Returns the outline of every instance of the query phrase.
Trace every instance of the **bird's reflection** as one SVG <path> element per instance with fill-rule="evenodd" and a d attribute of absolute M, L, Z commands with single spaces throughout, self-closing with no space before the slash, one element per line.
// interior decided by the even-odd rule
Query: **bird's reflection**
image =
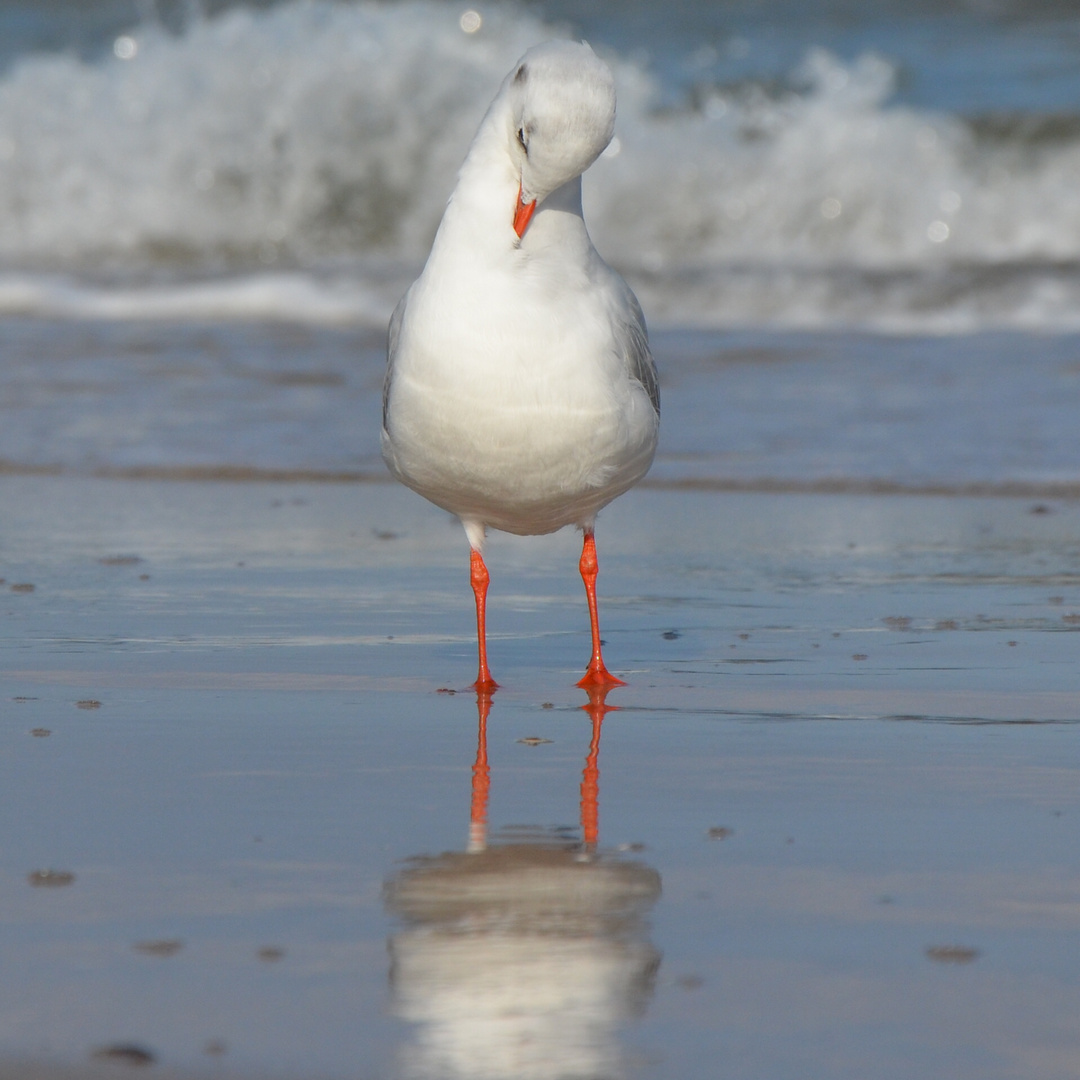
<path fill-rule="evenodd" d="M 479 747 L 473 770 L 468 850 L 417 858 L 385 884 L 386 905 L 406 926 L 390 940 L 392 1005 L 396 1015 L 416 1025 L 402 1058 L 406 1075 L 433 1080 L 541 1080 L 545 1078 L 609 1078 L 622 1073 L 617 1033 L 621 1021 L 643 1010 L 650 996 L 661 956 L 649 941 L 645 915 L 660 894 L 660 875 L 650 867 L 598 848 L 599 745 L 608 687 L 589 690 L 591 737 L 581 787 L 581 840 L 557 831 L 518 832 L 512 837 L 488 837 L 487 815 L 490 774 L 487 758 L 487 727 L 491 694 L 478 693 Z"/>

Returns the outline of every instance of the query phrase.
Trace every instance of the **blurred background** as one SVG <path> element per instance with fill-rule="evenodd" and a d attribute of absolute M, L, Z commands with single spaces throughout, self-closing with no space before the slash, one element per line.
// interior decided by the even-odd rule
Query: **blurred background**
<path fill-rule="evenodd" d="M 0 313 L 180 317 L 229 314 L 382 327 L 398 295 L 422 263 L 465 148 L 502 75 L 528 46 L 555 35 L 584 36 L 615 69 L 619 94 L 618 136 L 586 180 L 586 211 L 597 247 L 636 287 L 655 327 L 869 328 L 902 332 L 1077 328 L 1080 319 L 1080 11 L 1064 0 L 601 0 L 538 3 L 333 2 L 316 0 L 0 0 Z"/>

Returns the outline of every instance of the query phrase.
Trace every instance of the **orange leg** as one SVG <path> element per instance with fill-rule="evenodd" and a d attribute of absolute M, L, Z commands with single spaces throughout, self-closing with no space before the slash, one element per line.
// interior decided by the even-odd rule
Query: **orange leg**
<path fill-rule="evenodd" d="M 486 635 L 486 598 L 489 581 L 489 575 L 480 552 L 472 548 L 471 553 L 471 582 L 475 597 L 477 620 L 478 654 L 479 661 L 477 678 L 472 688 L 478 691 L 492 692 L 499 687 L 492 678 L 487 664 Z"/>
<path fill-rule="evenodd" d="M 598 564 L 593 529 L 584 530 L 584 542 L 579 567 L 585 587 L 590 614 L 592 641 L 592 656 L 584 677 L 576 684 L 581 687 L 625 685 L 624 681 L 610 674 L 603 663 L 595 585 L 598 572 Z"/>

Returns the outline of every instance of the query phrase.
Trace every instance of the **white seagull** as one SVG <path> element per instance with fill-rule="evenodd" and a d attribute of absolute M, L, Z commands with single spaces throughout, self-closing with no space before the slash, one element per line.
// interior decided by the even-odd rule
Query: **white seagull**
<path fill-rule="evenodd" d="M 508 75 L 476 132 L 423 271 L 401 300 L 390 320 L 381 445 L 393 476 L 462 521 L 471 549 L 471 581 L 476 601 L 479 663 L 476 690 L 495 690 L 486 656 L 485 607 L 489 576 L 481 554 L 487 527 L 522 535 L 546 534 L 571 524 L 584 530 L 580 568 L 591 613 L 592 657 L 580 686 L 599 687 L 622 684 L 603 664 L 597 611 L 594 524 L 599 510 L 646 475 L 654 455 L 660 422 L 657 377 L 640 306 L 628 286 L 594 250 L 582 216 L 581 175 L 610 143 L 616 115 L 612 73 L 587 44 L 554 41 L 529 49 Z"/>

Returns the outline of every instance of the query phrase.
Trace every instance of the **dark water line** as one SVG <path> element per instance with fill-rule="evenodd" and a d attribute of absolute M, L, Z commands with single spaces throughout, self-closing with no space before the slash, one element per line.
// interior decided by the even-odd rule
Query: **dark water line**
<path fill-rule="evenodd" d="M 1056 482 L 1020 481 L 1015 480 L 955 482 L 940 481 L 914 482 L 876 478 L 835 477 L 800 479 L 766 477 L 748 478 L 703 477 L 667 478 L 647 478 L 638 486 L 652 490 L 734 493 L 944 497 L 1080 500 L 1080 481 Z M 243 465 L 192 465 L 72 467 L 59 464 L 36 464 L 0 459 L 0 476 L 82 477 L 98 479 L 174 482 L 362 484 L 388 484 L 396 482 L 383 471 L 271 468 Z"/>

